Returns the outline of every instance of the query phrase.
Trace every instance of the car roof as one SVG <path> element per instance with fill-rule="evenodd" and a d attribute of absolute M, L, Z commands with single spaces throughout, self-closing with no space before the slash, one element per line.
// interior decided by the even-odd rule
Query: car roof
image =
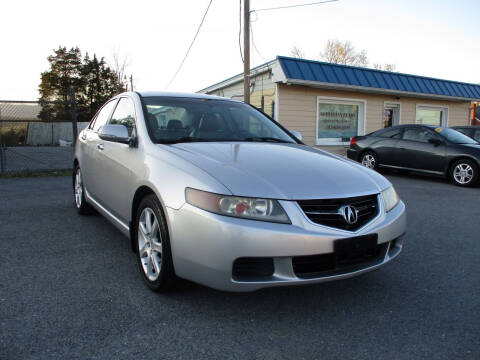
<path fill-rule="evenodd" d="M 167 97 L 188 98 L 203 99 L 220 100 L 236 102 L 240 102 L 240 101 L 223 97 L 213 95 L 209 95 L 194 93 L 171 92 L 159 91 L 135 91 L 143 97 Z"/>

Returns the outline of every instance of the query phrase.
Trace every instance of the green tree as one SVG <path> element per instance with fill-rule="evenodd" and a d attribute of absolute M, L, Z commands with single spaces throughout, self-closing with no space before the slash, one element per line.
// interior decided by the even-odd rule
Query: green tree
<path fill-rule="evenodd" d="M 99 60 L 95 54 L 91 59 L 87 52 L 84 58 L 78 47 L 73 48 L 59 47 L 48 59 L 50 66 L 49 70 L 41 73 L 41 82 L 39 86 L 40 102 L 44 104 L 38 118 L 47 121 L 69 121 L 71 117 L 71 110 L 69 105 L 59 104 L 48 104 L 52 101 L 71 102 L 71 86 L 75 88 L 75 99 L 77 103 L 78 115 L 78 121 L 89 121 L 94 114 L 105 101 L 124 90 L 123 85 L 118 81 L 116 73 L 107 65 L 103 57 Z"/>
<path fill-rule="evenodd" d="M 52 101 L 70 101 L 70 89 L 72 86 L 76 89 L 80 89 L 84 86 L 82 77 L 80 71 L 81 71 L 82 57 L 79 47 L 68 49 L 65 47 L 60 47 L 54 51 L 54 55 L 49 56 L 48 60 L 50 64 L 50 70 L 41 73 L 41 82 L 39 86 L 40 102 L 44 104 L 40 113 L 39 118 L 45 121 L 65 121 L 71 118 L 69 107 L 64 105 L 56 104 L 46 104 L 43 102 Z"/>
<path fill-rule="evenodd" d="M 92 117 L 101 105 L 114 95 L 124 91 L 123 85 L 118 80 L 117 75 L 106 63 L 103 57 L 99 60 L 94 53 L 92 60 L 87 53 L 84 58 L 81 70 L 81 75 L 84 82 L 84 86 L 81 93 L 78 94 L 80 104 L 80 111 L 89 119 Z"/>

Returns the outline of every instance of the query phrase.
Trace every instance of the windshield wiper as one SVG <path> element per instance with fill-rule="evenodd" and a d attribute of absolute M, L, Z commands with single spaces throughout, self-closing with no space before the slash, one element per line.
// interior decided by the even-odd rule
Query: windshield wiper
<path fill-rule="evenodd" d="M 231 139 L 225 138 L 203 138 L 188 136 L 184 136 L 186 137 L 181 137 L 177 139 L 169 139 L 161 141 L 159 141 L 159 143 L 166 144 L 171 144 L 189 142 L 225 142 L 232 141 Z"/>
<path fill-rule="evenodd" d="M 244 141 L 249 141 L 268 142 L 289 143 L 293 143 L 293 142 L 286 140 L 281 139 L 272 137 L 248 137 L 241 140 Z"/>
<path fill-rule="evenodd" d="M 211 141 L 208 139 L 195 137 L 189 136 L 186 136 L 175 139 L 170 139 L 159 141 L 159 143 L 166 144 L 171 144 L 185 142 L 200 142 Z"/>

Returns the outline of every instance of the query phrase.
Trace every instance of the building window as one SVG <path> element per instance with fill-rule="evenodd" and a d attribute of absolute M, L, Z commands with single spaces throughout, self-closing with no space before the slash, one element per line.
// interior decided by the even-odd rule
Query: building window
<path fill-rule="evenodd" d="M 440 107 L 419 105 L 416 109 L 416 123 L 419 124 L 438 126 L 447 126 L 448 122 L 447 115 L 448 117 L 448 109 L 444 107 Z"/>
<path fill-rule="evenodd" d="M 318 97 L 317 104 L 317 128 L 316 141 L 317 145 L 341 145 L 348 144 L 349 140 L 353 137 L 364 133 L 364 119 L 365 101 L 354 101 L 339 99 L 331 99 Z"/>

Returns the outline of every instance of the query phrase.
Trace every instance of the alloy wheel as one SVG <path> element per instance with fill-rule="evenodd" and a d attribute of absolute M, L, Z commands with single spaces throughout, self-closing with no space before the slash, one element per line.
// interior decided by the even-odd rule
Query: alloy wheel
<path fill-rule="evenodd" d="M 368 168 L 373 169 L 375 168 L 375 158 L 373 155 L 369 154 L 365 154 L 362 158 L 362 165 Z"/>
<path fill-rule="evenodd" d="M 157 218 L 153 210 L 147 207 L 143 209 L 142 213 L 141 213 L 138 225 L 138 236 L 139 254 L 142 268 L 147 278 L 151 281 L 157 280 L 160 274 L 162 262 L 162 243 L 161 234 Z"/>
<path fill-rule="evenodd" d="M 75 183 L 74 187 L 75 203 L 78 209 L 79 208 L 80 208 L 82 204 L 83 190 L 83 185 L 81 172 L 79 168 L 78 168 L 75 174 Z"/>
<path fill-rule="evenodd" d="M 453 172 L 453 176 L 456 182 L 463 185 L 467 184 L 471 182 L 474 176 L 474 171 L 472 167 L 469 164 L 465 163 L 461 163 L 457 165 L 456 165 Z"/>

